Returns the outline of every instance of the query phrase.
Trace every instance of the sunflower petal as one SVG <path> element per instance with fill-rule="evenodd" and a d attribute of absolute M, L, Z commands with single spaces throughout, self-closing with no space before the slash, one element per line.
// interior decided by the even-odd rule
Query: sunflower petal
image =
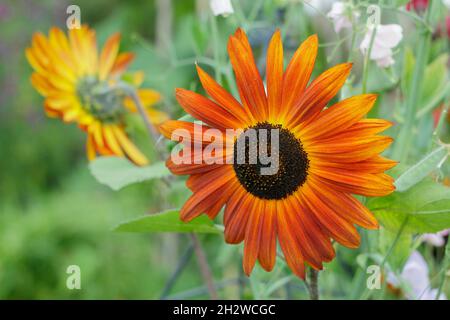
<path fill-rule="evenodd" d="M 277 239 L 276 230 L 276 224 L 277 218 L 276 205 L 275 201 L 265 201 L 265 211 L 261 212 L 262 218 L 261 216 L 262 222 L 260 240 L 260 246 L 258 255 L 258 259 L 263 269 L 269 272 L 273 269 L 276 259 L 276 237 Z"/>
<path fill-rule="evenodd" d="M 95 147 L 92 135 L 90 134 L 87 135 L 86 151 L 88 160 L 91 161 L 95 159 L 96 155 Z"/>
<path fill-rule="evenodd" d="M 377 174 L 358 172 L 354 172 L 351 168 L 345 169 L 337 169 L 335 168 L 331 169 L 323 167 L 325 168 L 317 168 L 311 169 L 311 172 L 318 176 L 320 181 L 325 183 L 335 190 L 353 194 L 357 194 L 371 197 L 374 196 L 385 196 L 391 193 L 395 190 L 393 183 L 394 182 L 393 178 L 385 174 Z"/>
<path fill-rule="evenodd" d="M 293 110 L 289 115 L 287 121 L 289 125 L 294 127 L 301 123 L 315 118 L 335 95 L 336 95 L 346 81 L 352 67 L 352 63 L 345 63 L 334 66 L 317 77 L 308 87 L 305 91 L 304 94 L 295 105 Z"/>
<path fill-rule="evenodd" d="M 368 113 L 375 103 L 377 95 L 371 94 L 354 96 L 339 102 L 322 112 L 315 121 L 300 129 L 300 136 L 304 137 L 307 139 L 311 139 L 320 137 L 322 139 L 328 136 L 337 134 L 352 126 L 353 124 L 362 119 L 362 117 Z"/>
<path fill-rule="evenodd" d="M 368 173 L 381 173 L 386 171 L 394 167 L 399 162 L 392 160 L 388 159 L 378 155 L 375 156 L 362 161 L 356 162 L 347 163 L 343 162 L 333 162 L 324 158 L 314 160 L 315 165 L 320 166 L 332 168 L 345 169 L 343 170 L 350 168 L 354 171 Z"/>
<path fill-rule="evenodd" d="M 303 256 L 299 248 L 296 240 L 294 235 L 290 231 L 290 226 L 288 221 L 286 218 L 286 213 L 281 203 L 277 204 L 277 232 L 279 243 L 285 257 L 287 264 L 292 271 L 300 278 L 305 279 L 305 269 Z"/>
<path fill-rule="evenodd" d="M 295 197 L 287 197 L 283 202 L 285 209 L 287 224 L 291 233 L 296 240 L 298 248 L 302 253 L 306 262 L 307 262 L 316 269 L 321 270 L 322 268 L 322 260 L 320 254 L 316 248 L 314 239 L 309 238 L 308 234 L 306 232 L 305 227 L 303 223 L 304 218 L 298 219 L 295 213 L 302 207 L 296 201 Z"/>
<path fill-rule="evenodd" d="M 197 217 L 213 206 L 219 199 L 220 196 L 217 191 L 225 185 L 230 182 L 234 175 L 229 174 L 225 174 L 219 178 L 210 182 L 206 187 L 194 193 L 186 202 L 183 206 L 180 213 L 180 217 L 182 221 L 188 222 Z"/>
<path fill-rule="evenodd" d="M 107 39 L 100 56 L 99 69 L 99 80 L 105 80 L 111 71 L 114 65 L 117 55 L 119 48 L 120 40 L 121 36 L 120 33 L 115 33 Z"/>
<path fill-rule="evenodd" d="M 238 187 L 238 189 L 234 195 L 230 199 L 227 203 L 225 210 L 224 217 L 224 224 L 225 228 L 224 232 L 225 242 L 232 244 L 236 244 L 244 241 L 246 228 L 250 210 L 252 203 L 253 197 L 247 194 L 247 192 L 243 189 Z"/>
<path fill-rule="evenodd" d="M 314 153 L 328 154 L 343 153 L 349 152 L 357 150 L 366 150 L 371 153 L 376 150 L 378 154 L 385 149 L 378 150 L 377 146 L 382 147 L 386 147 L 390 145 L 393 141 L 392 137 L 382 136 L 366 136 L 350 135 L 350 137 L 346 139 L 339 137 L 338 138 L 334 137 L 328 140 L 317 140 L 307 147 L 309 152 Z"/>
<path fill-rule="evenodd" d="M 321 192 L 313 189 L 312 189 L 309 184 L 306 184 L 302 187 L 304 191 L 300 194 L 301 202 L 306 205 L 316 218 L 329 234 L 330 236 L 343 245 L 350 248 L 357 248 L 360 243 L 360 237 L 355 227 L 346 220 L 337 215 L 335 211 L 324 203 L 316 194 Z"/>
<path fill-rule="evenodd" d="M 352 223 L 357 224 L 367 229 L 378 229 L 378 222 L 370 211 L 351 195 L 347 193 L 336 191 L 328 186 L 317 182 L 313 179 L 309 182 L 313 185 L 315 190 L 320 190 L 320 193 L 316 193 L 321 199 L 325 203 L 330 207 L 334 208 L 337 213 L 343 218 Z"/>
<path fill-rule="evenodd" d="M 203 164 L 196 164 L 192 163 L 188 164 L 178 164 L 174 163 L 170 158 L 165 162 L 167 167 L 173 174 L 178 175 L 189 175 L 203 173 L 217 168 L 221 166 L 223 165 L 218 164 L 214 165 L 202 163 Z"/>
<path fill-rule="evenodd" d="M 251 209 L 248 213 L 249 214 L 247 226 L 245 233 L 244 248 L 243 267 L 244 273 L 248 276 L 250 276 L 257 259 L 260 248 L 261 240 L 261 232 L 263 225 L 264 220 L 261 212 L 264 212 L 264 202 L 260 200 L 254 200 Z"/>
<path fill-rule="evenodd" d="M 208 208 L 205 212 L 208 216 L 210 219 L 214 219 L 223 207 L 228 200 L 235 192 L 239 186 L 239 184 L 235 182 L 233 182 L 223 186 L 225 187 L 221 190 L 222 196 L 212 207 Z"/>
<path fill-rule="evenodd" d="M 318 143 L 312 146 L 308 146 L 308 154 L 313 158 L 327 159 L 327 161 L 349 163 L 362 161 L 373 157 L 384 151 L 393 141 L 393 139 L 389 137 L 379 136 L 364 138 L 345 141 L 334 140 Z"/>
<path fill-rule="evenodd" d="M 228 111 L 237 117 L 241 121 L 246 123 L 252 121 L 252 115 L 248 111 L 248 109 L 244 108 L 232 95 L 216 82 L 213 78 L 197 65 L 196 64 L 197 72 L 203 87 L 208 94 L 212 98 L 221 106 Z"/>
<path fill-rule="evenodd" d="M 362 119 L 354 124 L 350 127 L 344 131 L 334 136 L 330 136 L 330 138 L 345 139 L 350 137 L 359 136 L 368 136 L 377 134 L 386 130 L 391 127 L 393 123 L 389 121 L 380 119 Z"/>
<path fill-rule="evenodd" d="M 267 51 L 266 66 L 267 88 L 267 96 L 269 112 L 268 117 L 269 121 L 275 120 L 276 116 L 280 113 L 282 104 L 283 76 L 283 49 L 280 32 L 278 29 L 272 37 Z"/>
<path fill-rule="evenodd" d="M 30 79 L 33 86 L 41 95 L 45 97 L 49 95 L 51 92 L 55 90 L 55 89 L 52 84 L 48 82 L 46 78 L 40 74 L 35 72 L 36 73 L 33 73 Z"/>
<path fill-rule="evenodd" d="M 176 91 L 176 97 L 179 103 L 187 113 L 215 128 L 221 129 L 234 128 L 242 128 L 243 126 L 242 122 L 237 119 L 234 115 L 219 105 L 197 93 L 179 88 Z"/>
<path fill-rule="evenodd" d="M 282 105 L 285 110 L 285 112 L 291 109 L 300 99 L 303 95 L 306 87 L 310 79 L 314 66 L 318 49 L 318 39 L 317 35 L 312 35 L 305 40 L 299 47 L 294 54 L 288 66 L 284 75 L 282 97 L 283 100 Z"/>
<path fill-rule="evenodd" d="M 103 134 L 105 142 L 108 148 L 115 154 L 119 156 L 124 156 L 122 149 L 121 149 L 113 132 L 112 126 L 108 125 L 104 125 L 103 128 Z"/>
<path fill-rule="evenodd" d="M 115 60 L 113 65 L 111 69 L 111 75 L 118 76 L 116 75 L 121 75 L 129 66 L 134 59 L 135 58 L 135 54 L 128 52 L 124 52 L 126 53 L 122 53 L 118 54 L 117 59 Z"/>
<path fill-rule="evenodd" d="M 228 43 L 228 51 L 236 78 L 236 80 L 243 105 L 250 110 L 252 114 L 257 121 L 263 121 L 267 115 L 267 101 L 265 93 L 263 81 L 256 66 L 252 51 L 245 33 L 239 28 L 234 36 L 230 36 Z"/>
<path fill-rule="evenodd" d="M 131 160 L 138 165 L 142 166 L 148 164 L 148 160 L 129 139 L 124 132 L 123 129 L 117 126 L 113 126 L 111 127 L 118 142 L 121 147 L 124 151 L 125 153 L 130 159 Z"/>

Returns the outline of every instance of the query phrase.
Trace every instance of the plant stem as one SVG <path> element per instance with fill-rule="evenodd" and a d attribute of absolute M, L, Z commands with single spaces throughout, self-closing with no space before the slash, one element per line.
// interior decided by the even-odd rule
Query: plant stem
<path fill-rule="evenodd" d="M 437 293 L 435 299 L 439 300 L 441 294 L 446 280 L 447 272 L 450 266 L 450 238 L 449 238 L 446 245 L 445 250 L 445 255 L 442 264 L 442 269 L 443 271 L 441 277 L 440 282 Z"/>
<path fill-rule="evenodd" d="M 310 274 L 308 276 L 309 280 L 308 287 L 311 301 L 312 300 L 319 300 L 318 278 L 318 276 L 319 272 L 316 270 L 312 268 L 310 268 L 308 273 Z"/>
<path fill-rule="evenodd" d="M 405 123 L 401 129 L 396 143 L 397 143 L 393 153 L 393 159 L 399 160 L 401 163 L 407 160 L 413 139 L 413 133 L 414 123 L 416 118 L 417 106 L 421 96 L 421 86 L 425 69 L 428 59 L 432 32 L 427 28 L 422 25 L 420 38 L 418 44 L 418 49 L 417 58 L 413 75 L 409 89 L 408 96 L 406 102 L 406 116 Z M 429 5 L 426 16 L 426 22 L 429 23 L 437 1 L 432 1 Z"/>
<path fill-rule="evenodd" d="M 161 50 L 168 49 L 168 45 L 170 44 L 172 32 L 172 0 L 156 0 L 156 8 L 157 12 L 156 17 L 156 44 L 157 48 Z"/>
<path fill-rule="evenodd" d="M 158 141 L 158 133 L 154 127 L 151 123 L 146 111 L 144 107 L 141 102 L 136 89 L 130 86 L 127 86 L 127 92 L 133 101 L 137 108 L 140 115 L 143 120 L 147 130 L 149 134 L 152 138 L 154 142 Z"/>
<path fill-rule="evenodd" d="M 369 72 L 370 58 L 371 53 L 377 31 L 377 29 L 378 25 L 374 25 L 371 35 L 370 42 L 367 52 L 365 56 L 364 61 L 362 80 L 362 94 L 365 94 L 367 91 L 367 85 Z"/>
<path fill-rule="evenodd" d="M 400 227 L 394 240 L 388 250 L 381 263 L 380 262 L 380 267 L 382 270 L 384 266 L 392 252 L 397 244 L 407 224 L 409 216 L 406 216 Z"/>
<path fill-rule="evenodd" d="M 408 216 L 406 216 L 401 225 L 396 235 L 396 236 L 383 259 L 380 264 L 380 272 L 383 273 L 383 268 L 386 263 L 392 252 L 396 246 L 400 238 L 403 233 L 408 221 Z M 369 290 L 366 285 L 366 288 L 361 296 L 361 300 L 363 300 L 368 298 L 370 294 Z"/>
<path fill-rule="evenodd" d="M 186 250 L 182 256 L 175 270 L 167 282 L 160 297 L 161 300 L 166 299 L 171 290 L 184 269 L 188 264 L 193 253 L 194 248 L 192 243 Z"/>
<path fill-rule="evenodd" d="M 205 282 L 211 299 L 213 300 L 217 300 L 218 296 L 215 288 L 212 274 L 207 261 L 205 253 L 202 247 L 198 238 L 195 234 L 190 234 L 191 239 L 194 246 L 194 249 L 200 269 L 203 278 Z"/>

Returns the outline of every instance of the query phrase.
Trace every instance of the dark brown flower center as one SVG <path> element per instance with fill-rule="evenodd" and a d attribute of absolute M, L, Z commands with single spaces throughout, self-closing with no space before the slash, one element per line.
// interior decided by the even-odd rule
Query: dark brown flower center
<path fill-rule="evenodd" d="M 264 122 L 248 128 L 238 137 L 234 145 L 234 170 L 238 179 L 247 191 L 257 197 L 264 199 L 282 199 L 294 193 L 306 180 L 308 174 L 309 162 L 307 155 L 303 148 L 301 141 L 295 137 L 293 133 L 279 125 L 275 125 Z M 267 168 L 273 166 L 273 162 L 268 164 L 267 157 L 277 159 L 276 170 L 271 174 L 267 174 Z M 248 134 L 250 129 L 256 131 L 257 143 L 252 143 Z M 256 161 L 251 161 L 251 155 L 255 148 L 257 157 Z M 239 148 L 245 148 L 245 159 L 242 159 L 243 149 L 239 154 Z M 278 130 L 278 135 L 272 136 L 271 130 Z M 276 136 L 278 141 L 272 141 Z"/>

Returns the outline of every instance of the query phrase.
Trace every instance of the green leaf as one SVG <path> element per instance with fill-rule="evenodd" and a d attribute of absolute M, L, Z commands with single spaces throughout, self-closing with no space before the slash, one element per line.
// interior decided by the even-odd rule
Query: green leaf
<path fill-rule="evenodd" d="M 377 198 L 371 198 L 368 203 L 368 206 L 379 220 L 382 225 L 391 231 L 396 232 L 401 226 L 404 220 L 408 218 L 404 233 L 434 233 L 450 227 L 450 188 L 436 182 L 430 178 L 423 180 L 412 187 L 405 192 L 395 192 L 389 196 Z"/>
<path fill-rule="evenodd" d="M 411 234 L 407 233 L 402 233 L 399 238 L 395 246 L 391 252 L 387 259 L 388 265 L 395 271 L 400 271 L 410 255 L 413 249 L 412 242 L 413 239 Z M 397 234 L 385 228 L 381 228 L 379 235 L 379 248 L 382 255 L 385 256 L 389 250 L 397 235 Z"/>
<path fill-rule="evenodd" d="M 119 157 L 98 157 L 89 164 L 90 171 L 97 181 L 108 186 L 114 190 L 118 190 L 128 185 L 152 179 L 165 177 L 170 175 L 170 171 L 165 166 L 164 162 L 158 162 L 149 166 L 141 167 L 136 166 L 126 159 Z"/>
<path fill-rule="evenodd" d="M 450 91 L 450 83 L 448 82 L 438 88 L 437 87 L 436 93 L 432 96 L 430 97 L 426 103 L 422 103 L 423 107 L 421 107 L 418 111 L 416 115 L 416 119 L 419 119 L 423 117 L 438 107 L 442 102 L 448 94 Z"/>
<path fill-rule="evenodd" d="M 443 162 L 448 155 L 448 151 L 443 145 L 433 151 L 407 170 L 397 178 L 395 182 L 396 190 L 399 192 L 403 192 L 407 190 L 419 182 L 427 176 Z"/>
<path fill-rule="evenodd" d="M 445 95 L 448 91 L 448 72 L 447 68 L 448 54 L 442 54 L 426 67 L 422 89 L 421 99 L 419 104 L 422 108 L 418 109 L 418 114 L 420 113 L 422 115 L 427 112 L 431 111 L 432 107 L 437 107 L 438 103 L 444 99 Z"/>
<path fill-rule="evenodd" d="M 373 72 L 369 73 L 368 80 L 368 87 L 371 92 L 379 92 L 388 91 L 397 85 L 400 79 L 394 77 L 394 76 L 389 74 L 385 69 L 377 68 L 373 68 Z"/>
<path fill-rule="evenodd" d="M 115 230 L 121 232 L 137 232 L 141 233 L 162 232 L 179 232 L 188 233 L 192 232 L 199 233 L 221 234 L 222 232 L 220 228 L 216 227 L 210 219 L 203 215 L 187 223 L 180 220 L 178 209 L 173 209 L 160 213 L 148 215 L 126 222 L 120 224 Z"/>

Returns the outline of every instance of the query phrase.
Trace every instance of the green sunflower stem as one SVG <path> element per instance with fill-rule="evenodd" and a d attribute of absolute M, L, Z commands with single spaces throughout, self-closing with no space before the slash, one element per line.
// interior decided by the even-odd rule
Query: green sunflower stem
<path fill-rule="evenodd" d="M 311 301 L 312 300 L 319 300 L 319 290 L 318 281 L 319 271 L 316 270 L 312 268 L 309 268 L 308 275 L 308 287 Z"/>
<path fill-rule="evenodd" d="M 147 130 L 149 134 L 152 138 L 155 144 L 158 140 L 158 133 L 155 128 L 152 124 L 146 112 L 144 107 L 141 102 L 136 89 L 128 85 L 123 86 L 127 88 L 127 92 L 135 104 L 141 117 L 143 120 Z"/>

